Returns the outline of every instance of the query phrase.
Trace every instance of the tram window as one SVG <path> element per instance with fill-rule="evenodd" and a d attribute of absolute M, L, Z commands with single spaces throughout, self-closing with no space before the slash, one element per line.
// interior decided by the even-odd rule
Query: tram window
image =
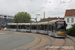
<path fill-rule="evenodd" d="M 37 29 L 40 30 L 40 26 L 39 24 Z"/>
<path fill-rule="evenodd" d="M 26 25 L 25 24 L 24 29 L 26 29 Z"/>
<path fill-rule="evenodd" d="M 21 29 L 21 27 L 22 26 L 18 25 L 18 28 Z"/>
<path fill-rule="evenodd" d="M 21 25 L 21 29 L 26 29 L 25 25 Z"/>
<path fill-rule="evenodd" d="M 49 26 L 48 24 L 46 30 L 49 30 Z"/>
<path fill-rule="evenodd" d="M 43 25 L 45 26 L 45 30 L 47 30 L 47 25 Z"/>
<path fill-rule="evenodd" d="M 40 30 L 42 30 L 42 26 L 40 24 Z"/>
<path fill-rule="evenodd" d="M 9 25 L 8 28 L 11 28 L 11 25 Z"/>
<path fill-rule="evenodd" d="M 54 23 L 52 26 L 52 30 L 54 30 Z"/>
<path fill-rule="evenodd" d="M 10 28 L 10 25 L 8 25 L 7 28 Z"/>
<path fill-rule="evenodd" d="M 20 28 L 23 29 L 23 27 L 24 26 L 20 25 Z"/>
<path fill-rule="evenodd" d="M 17 27 L 15 25 L 11 25 L 10 28 L 15 29 Z"/>
<path fill-rule="evenodd" d="M 29 24 L 28 26 L 27 24 L 26 29 L 29 30 L 30 28 Z"/>
<path fill-rule="evenodd" d="M 49 29 L 51 32 L 52 28 L 51 25 L 49 25 Z"/>
<path fill-rule="evenodd" d="M 24 27 L 23 25 L 24 29 L 26 29 L 25 24 Z"/>
<path fill-rule="evenodd" d="M 38 29 L 41 30 L 41 25 L 38 25 Z"/>
<path fill-rule="evenodd" d="M 44 30 L 44 25 L 41 25 L 40 30 Z"/>
<path fill-rule="evenodd" d="M 57 22 L 56 25 L 56 30 L 59 31 L 66 31 L 66 26 L 65 22 Z"/>
<path fill-rule="evenodd" d="M 37 29 L 36 25 L 32 25 L 34 26 L 31 26 L 31 29 Z"/>
<path fill-rule="evenodd" d="M 36 29 L 39 30 L 39 25 L 36 25 Z"/>
<path fill-rule="evenodd" d="M 7 28 L 11 28 L 9 24 L 7 27 Z"/>
<path fill-rule="evenodd" d="M 52 26 L 52 32 L 53 30 L 53 24 Z"/>

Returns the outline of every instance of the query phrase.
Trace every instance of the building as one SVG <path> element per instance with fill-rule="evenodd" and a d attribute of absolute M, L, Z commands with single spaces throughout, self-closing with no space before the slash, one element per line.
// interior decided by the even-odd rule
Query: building
<path fill-rule="evenodd" d="M 59 18 L 56 17 L 52 18 L 54 17 L 51 18 L 50 16 L 49 18 L 41 19 L 39 22 L 49 21 L 54 20 L 64 20 L 64 18 L 61 18 L 57 17 Z"/>
<path fill-rule="evenodd" d="M 8 23 L 13 23 L 13 18 L 14 20 L 13 16 L 5 15 L 0 15 L 0 25 L 4 25 L 4 26 Z"/>
<path fill-rule="evenodd" d="M 66 10 L 64 18 L 65 22 L 66 20 L 67 25 L 67 29 L 71 27 L 73 27 L 71 26 L 75 24 L 75 9 L 68 9 L 70 10 Z"/>

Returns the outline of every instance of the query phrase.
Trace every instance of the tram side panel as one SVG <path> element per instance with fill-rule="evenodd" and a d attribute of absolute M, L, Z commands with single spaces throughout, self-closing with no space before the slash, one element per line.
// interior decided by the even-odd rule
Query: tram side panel
<path fill-rule="evenodd" d="M 37 25 L 31 25 L 31 31 L 32 33 L 36 33 L 37 31 Z"/>
<path fill-rule="evenodd" d="M 26 25 L 21 25 L 21 30 L 22 32 L 26 32 Z"/>
<path fill-rule="evenodd" d="M 30 32 L 31 25 L 30 27 L 30 25 L 26 25 L 26 32 Z"/>
<path fill-rule="evenodd" d="M 54 36 L 55 34 L 55 28 L 54 24 L 49 24 L 48 29 L 48 35 L 50 36 Z"/>
<path fill-rule="evenodd" d="M 7 30 L 12 31 L 16 31 L 16 25 L 8 25 Z"/>
<path fill-rule="evenodd" d="M 44 25 L 40 25 L 40 28 L 39 33 L 44 34 Z"/>
<path fill-rule="evenodd" d="M 41 25 L 43 24 L 39 25 L 38 26 L 38 32 L 42 34 L 47 34 L 47 25 Z"/>

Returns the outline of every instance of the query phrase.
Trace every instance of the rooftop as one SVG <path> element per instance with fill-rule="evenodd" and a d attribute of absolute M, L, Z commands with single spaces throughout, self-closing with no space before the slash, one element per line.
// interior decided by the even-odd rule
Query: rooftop
<path fill-rule="evenodd" d="M 58 18 L 60 17 L 56 18 L 58 17 L 52 17 L 54 18 L 48 17 L 50 18 L 46 18 L 44 19 L 46 20 L 42 19 L 38 22 L 48 21 L 55 20 L 61 19 L 59 20 L 64 20 L 64 18 Z"/>
<path fill-rule="evenodd" d="M 68 9 L 70 10 L 66 10 L 65 15 L 65 17 L 71 16 L 75 16 L 75 9 Z"/>

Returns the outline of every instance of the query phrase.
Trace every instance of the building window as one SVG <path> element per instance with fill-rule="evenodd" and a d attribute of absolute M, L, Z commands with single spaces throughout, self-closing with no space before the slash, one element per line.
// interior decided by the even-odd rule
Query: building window
<path fill-rule="evenodd" d="M 71 18 L 71 22 L 74 23 L 74 18 Z"/>
<path fill-rule="evenodd" d="M 67 23 L 69 23 L 69 18 L 67 18 Z"/>

